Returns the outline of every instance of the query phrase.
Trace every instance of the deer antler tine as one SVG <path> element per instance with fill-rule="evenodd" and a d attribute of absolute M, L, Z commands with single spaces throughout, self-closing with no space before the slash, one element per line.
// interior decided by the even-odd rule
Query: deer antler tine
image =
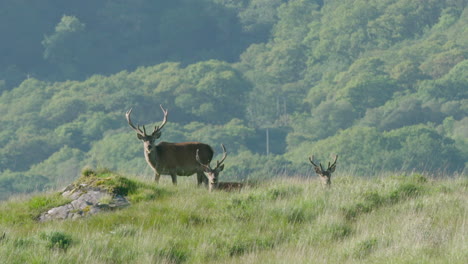
<path fill-rule="evenodd" d="M 309 157 L 309 161 L 316 167 L 318 166 L 313 162 L 314 156 L 313 155 Z"/>
<path fill-rule="evenodd" d="M 222 161 L 217 161 L 217 165 L 216 168 L 217 168 L 223 163 L 227 156 L 227 152 L 225 147 L 222 143 L 221 145 L 223 150 L 223 156 L 221 160 Z"/>
<path fill-rule="evenodd" d="M 166 115 L 168 114 L 168 110 L 163 108 L 162 104 L 160 104 L 160 108 L 161 108 L 165 116 Z"/>
<path fill-rule="evenodd" d="M 196 160 L 198 163 L 202 163 L 201 162 L 199 158 L 199 149 L 197 149 L 196 152 Z"/>
<path fill-rule="evenodd" d="M 330 166 L 330 161 L 327 169 L 327 171 L 333 172 L 334 171 L 336 167 L 336 163 L 337 161 L 338 155 L 335 155 L 335 157 L 333 162 Z"/>
<path fill-rule="evenodd" d="M 337 161 L 338 155 L 335 155 L 334 162 L 333 160 L 332 166 L 334 166 L 335 165 Z"/>
<path fill-rule="evenodd" d="M 167 121 L 168 111 L 166 108 L 165 110 L 161 104 L 160 107 L 161 108 L 164 115 L 164 117 L 162 123 L 156 128 L 159 130 L 163 128 Z"/>
<path fill-rule="evenodd" d="M 207 165 L 206 165 L 201 162 L 199 155 L 199 149 L 197 149 L 196 152 L 196 161 L 202 166 L 206 168 L 211 169 L 208 163 Z"/>
<path fill-rule="evenodd" d="M 130 108 L 126 113 L 126 118 L 129 125 L 132 129 L 133 129 L 139 134 L 143 136 L 145 136 L 145 133 L 138 127 L 140 126 L 136 127 L 135 126 L 131 120 L 131 116 L 132 108 Z"/>
<path fill-rule="evenodd" d="M 132 111 L 132 108 L 131 108 L 126 112 L 126 116 L 129 117 Z"/>
<path fill-rule="evenodd" d="M 220 162 L 221 163 L 225 161 L 223 160 L 225 160 L 227 156 L 227 152 L 225 147 L 224 144 L 221 144 L 223 151 L 223 156 Z"/>

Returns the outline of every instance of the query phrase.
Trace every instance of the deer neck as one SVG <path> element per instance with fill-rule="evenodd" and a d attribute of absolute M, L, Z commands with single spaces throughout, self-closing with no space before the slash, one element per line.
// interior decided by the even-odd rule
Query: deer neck
<path fill-rule="evenodd" d="M 144 155 L 147 162 L 152 168 L 156 170 L 157 156 L 157 154 L 155 146 L 153 146 L 148 150 L 147 151 L 146 146 L 144 150 Z"/>

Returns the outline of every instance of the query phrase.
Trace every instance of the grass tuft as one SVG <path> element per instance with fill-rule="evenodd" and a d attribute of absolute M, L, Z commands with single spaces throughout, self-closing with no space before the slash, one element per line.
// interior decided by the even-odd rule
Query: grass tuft
<path fill-rule="evenodd" d="M 178 264 L 184 263 L 189 257 L 189 252 L 187 248 L 183 243 L 172 242 L 167 246 L 169 247 L 165 248 L 156 251 L 157 256 L 164 259 L 169 263 Z"/>
<path fill-rule="evenodd" d="M 353 255 L 355 258 L 362 259 L 366 257 L 372 253 L 378 246 L 378 240 L 374 238 L 370 239 L 367 239 L 357 244 L 354 249 Z"/>
<path fill-rule="evenodd" d="M 39 237 L 47 242 L 47 248 L 52 249 L 66 250 L 72 245 L 72 241 L 73 241 L 71 236 L 62 232 L 56 231 L 52 231 L 54 232 L 46 233 L 41 233 Z"/>
<path fill-rule="evenodd" d="M 160 186 L 149 180 L 138 180 L 100 169 L 81 180 L 127 194 L 132 204 L 124 209 L 94 215 L 88 218 L 60 221 L 38 222 L 32 217 L 54 205 L 60 205 L 63 201 L 59 194 L 42 194 L 31 197 L 23 197 L 0 203 L 0 239 L 0 259 L 6 263 L 228 263 L 342 263 L 465 263 L 468 256 L 467 235 L 465 230 L 468 207 L 467 203 L 466 178 L 431 179 L 418 174 L 367 178 L 338 174 L 332 188 L 324 190 L 316 180 L 283 178 L 260 183 L 254 188 L 247 188 L 239 192 L 209 192 L 204 188 L 197 188 L 193 177 L 181 177 L 178 186 L 163 182 Z"/>

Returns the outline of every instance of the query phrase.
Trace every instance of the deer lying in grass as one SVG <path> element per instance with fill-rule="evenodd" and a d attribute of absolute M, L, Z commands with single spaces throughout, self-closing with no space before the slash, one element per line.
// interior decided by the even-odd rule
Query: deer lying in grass
<path fill-rule="evenodd" d="M 336 155 L 332 164 L 328 163 L 328 167 L 327 170 L 324 170 L 320 162 L 318 167 L 313 161 L 314 157 L 313 154 L 310 158 L 309 156 L 309 160 L 314 167 L 315 171 L 319 176 L 321 181 L 324 186 L 330 186 L 331 184 L 331 174 L 335 171 L 336 167 L 336 163 L 337 161 L 338 155 Z"/>
<path fill-rule="evenodd" d="M 208 180 L 208 185 L 210 193 L 213 189 L 220 190 L 224 190 L 228 191 L 239 190 L 244 187 L 244 183 L 234 182 L 219 182 L 218 180 L 220 172 L 225 168 L 223 163 L 227 155 L 227 153 L 224 145 L 222 143 L 223 155 L 221 161 L 217 161 L 216 167 L 212 168 L 209 163 L 203 163 L 200 159 L 199 154 L 199 150 L 197 150 L 195 158 L 200 165 L 203 169 L 204 173 Z"/>
<path fill-rule="evenodd" d="M 199 153 L 199 158 L 204 163 L 210 164 L 214 152 L 212 148 L 206 144 L 198 142 L 187 142 L 177 143 L 161 142 L 155 145 L 155 141 L 161 136 L 161 130 L 167 122 L 168 111 L 161 106 L 164 115 L 164 119 L 159 126 L 155 126 L 154 130 L 150 135 L 146 134 L 145 126 L 140 127 L 133 125 L 130 117 L 132 109 L 126 112 L 126 118 L 129 125 L 137 134 L 138 139 L 144 142 L 144 156 L 149 166 L 154 170 L 155 176 L 155 181 L 158 182 L 161 174 L 170 175 L 172 179 L 173 184 L 177 185 L 177 176 L 189 176 L 196 173 L 198 185 L 204 182 L 207 186 L 207 180 L 204 174 L 203 169 L 195 158 L 195 154 Z"/>
<path fill-rule="evenodd" d="M 216 188 L 218 190 L 222 190 L 230 192 L 233 191 L 239 191 L 246 186 L 245 185 L 245 184 L 241 182 L 219 182 Z"/>

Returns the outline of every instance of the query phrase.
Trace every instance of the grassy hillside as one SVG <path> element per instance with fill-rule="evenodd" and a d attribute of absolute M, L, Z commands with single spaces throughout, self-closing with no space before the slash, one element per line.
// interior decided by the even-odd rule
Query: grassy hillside
<path fill-rule="evenodd" d="M 218 154 L 222 143 L 226 146 L 229 156 L 223 176 L 230 180 L 251 179 L 283 173 L 291 175 L 306 173 L 308 156 L 313 155 L 323 161 L 336 154 L 340 155 L 340 165 L 363 175 L 374 175 L 382 171 L 417 171 L 437 175 L 468 174 L 468 0 L 353 0 L 343 1 L 301 0 L 203 0 L 145 0 L 121 2 L 105 1 L 58 5 L 53 0 L 45 0 L 36 5 L 28 2 L 13 4 L 0 3 L 0 10 L 9 10 L 9 14 L 0 18 L 0 95 L 0 201 L 17 194 L 58 188 L 70 183 L 84 166 L 104 167 L 127 174 L 148 176 L 152 173 L 142 156 L 142 148 L 125 119 L 125 112 L 131 108 L 134 122 L 149 128 L 162 121 L 161 103 L 170 112 L 160 140 L 171 142 L 198 141 L 211 145 Z"/>
<path fill-rule="evenodd" d="M 316 178 L 284 178 L 260 183 L 254 187 L 231 193 L 221 191 L 209 193 L 203 188 L 196 188 L 194 178 L 181 179 L 179 186 L 173 187 L 167 177 L 159 187 L 152 183 L 130 178 L 124 182 L 132 187 L 128 192 L 132 205 L 127 208 L 78 220 L 39 223 L 34 220 L 40 213 L 50 208 L 67 202 L 55 193 L 41 194 L 30 197 L 19 197 L 0 203 L 0 259 L 5 263 L 312 263 L 465 263 L 468 258 L 467 230 L 468 194 L 468 181 L 467 177 L 439 179 L 431 179 L 418 174 L 408 175 L 382 175 L 378 177 L 366 178 L 337 173 L 331 189 L 323 189 Z M 122 179 L 118 175 L 106 172 L 97 177 Z"/>

